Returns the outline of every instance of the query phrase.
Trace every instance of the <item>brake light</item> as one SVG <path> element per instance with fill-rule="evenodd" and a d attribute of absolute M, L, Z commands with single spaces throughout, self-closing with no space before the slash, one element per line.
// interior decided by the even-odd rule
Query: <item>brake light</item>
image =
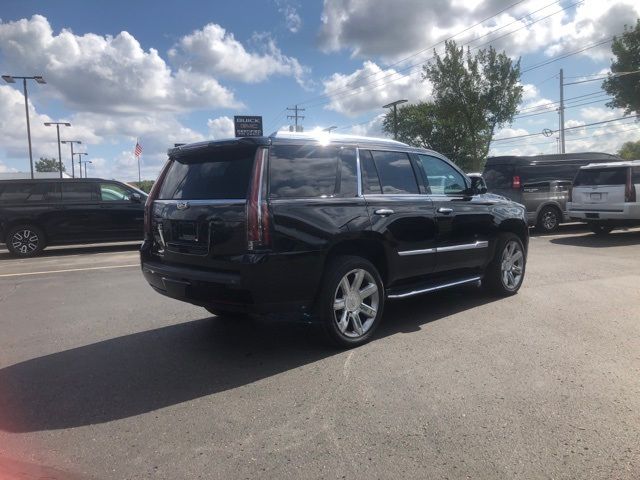
<path fill-rule="evenodd" d="M 144 229 L 145 237 L 152 237 L 152 206 L 159 193 L 159 191 L 163 182 L 171 162 L 170 158 L 163 167 L 156 181 L 152 187 L 145 203 L 144 212 Z"/>
<path fill-rule="evenodd" d="M 261 247 L 266 247 L 270 245 L 270 215 L 266 198 L 267 193 L 266 182 L 267 178 L 266 171 L 268 149 L 264 148 L 259 148 L 256 153 L 248 202 L 247 205 L 247 246 L 249 250 L 254 250 Z"/>
<path fill-rule="evenodd" d="M 636 202 L 636 189 L 634 184 L 632 180 L 632 170 L 628 168 L 627 173 L 627 177 L 625 187 L 625 203 L 631 203 Z"/>
<path fill-rule="evenodd" d="M 521 185 L 521 181 L 520 176 L 516 176 L 518 175 L 512 177 L 512 188 L 515 189 L 520 189 Z"/>

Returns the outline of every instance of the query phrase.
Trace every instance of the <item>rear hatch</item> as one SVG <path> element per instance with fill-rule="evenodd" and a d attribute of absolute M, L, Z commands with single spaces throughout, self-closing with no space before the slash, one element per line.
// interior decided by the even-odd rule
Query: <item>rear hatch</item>
<path fill-rule="evenodd" d="M 487 163 L 483 172 L 482 176 L 486 184 L 488 192 L 504 196 L 518 203 L 522 203 L 523 199 L 521 187 L 521 178 L 517 175 L 513 165 L 507 164 L 503 164 Z"/>
<path fill-rule="evenodd" d="M 625 202 L 625 187 L 627 180 L 627 173 L 628 167 L 603 167 L 601 168 L 586 168 L 580 169 L 574 181 L 572 193 L 572 203 L 579 204 L 604 208 L 610 204 L 621 204 Z"/>
<path fill-rule="evenodd" d="M 151 232 L 154 240 L 152 251 L 167 264 L 187 264 L 200 267 L 220 267 L 226 257 L 244 253 L 247 249 L 247 199 L 257 146 L 253 144 L 234 143 L 230 145 L 210 146 L 190 152 L 181 152 L 170 160 L 151 209 Z"/>

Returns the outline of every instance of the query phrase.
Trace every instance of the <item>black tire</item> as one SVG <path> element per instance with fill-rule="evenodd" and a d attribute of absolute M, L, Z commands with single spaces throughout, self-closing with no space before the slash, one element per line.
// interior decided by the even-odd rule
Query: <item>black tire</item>
<path fill-rule="evenodd" d="M 589 224 L 589 227 L 593 233 L 599 236 L 603 236 L 608 234 L 613 230 L 612 226 L 600 223 L 596 223 L 594 222 Z"/>
<path fill-rule="evenodd" d="M 540 232 L 547 233 L 551 233 L 557 231 L 562 220 L 562 214 L 558 208 L 553 206 L 546 206 L 539 213 L 537 222 L 536 227 Z"/>
<path fill-rule="evenodd" d="M 13 255 L 24 258 L 29 257 L 33 257 L 39 255 L 46 246 L 46 240 L 44 232 L 38 227 L 34 225 L 25 224 L 12 227 L 7 233 L 6 240 L 6 244 L 7 248 Z"/>
<path fill-rule="evenodd" d="M 325 272 L 323 283 L 316 307 L 317 313 L 330 340 L 334 344 L 343 348 L 350 348 L 362 345 L 370 340 L 382 317 L 385 303 L 385 291 L 381 278 L 375 266 L 365 258 L 354 256 L 337 256 L 330 261 Z M 364 271 L 357 293 L 352 287 L 345 293 L 344 278 L 350 287 L 356 286 L 360 273 Z M 341 301 L 345 308 L 339 309 L 334 309 Z"/>
<path fill-rule="evenodd" d="M 483 288 L 493 295 L 504 296 L 510 296 L 516 294 L 520 288 L 524 280 L 526 268 L 526 254 L 521 240 L 516 234 L 510 233 L 501 233 L 498 237 L 494 257 L 486 269 L 482 282 Z M 508 286 L 503 269 L 503 261 L 505 258 L 507 248 L 515 243 L 521 255 L 520 261 L 518 262 L 508 259 L 505 261 L 510 262 L 511 267 L 520 267 L 520 273 L 518 278 L 516 271 L 511 268 L 512 277 L 516 280 L 514 284 Z M 509 263 L 505 266 L 509 267 Z"/>

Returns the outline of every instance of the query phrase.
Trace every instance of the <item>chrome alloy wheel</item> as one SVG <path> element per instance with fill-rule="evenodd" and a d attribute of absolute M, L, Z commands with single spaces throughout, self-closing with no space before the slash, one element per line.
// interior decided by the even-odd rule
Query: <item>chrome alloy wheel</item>
<path fill-rule="evenodd" d="M 334 312 L 334 319 L 341 333 L 350 338 L 357 338 L 363 336 L 372 326 L 377 314 L 379 303 L 379 293 L 377 285 L 372 275 L 364 269 L 354 269 L 346 274 L 341 280 L 335 292 L 333 308 Z"/>
<path fill-rule="evenodd" d="M 505 246 L 503 251 L 501 263 L 501 279 L 504 286 L 509 290 L 513 290 L 517 289 L 521 282 L 524 271 L 524 254 L 522 248 L 518 242 L 514 240 L 510 240 Z"/>
<path fill-rule="evenodd" d="M 15 251 L 21 254 L 28 254 L 34 252 L 38 248 L 39 242 L 39 238 L 37 234 L 31 230 L 27 229 L 22 229 L 15 232 L 11 238 L 11 245 Z"/>
<path fill-rule="evenodd" d="M 550 231 L 554 230 L 558 223 L 558 218 L 556 212 L 552 210 L 548 210 L 543 214 L 542 219 L 542 224 L 545 230 Z"/>

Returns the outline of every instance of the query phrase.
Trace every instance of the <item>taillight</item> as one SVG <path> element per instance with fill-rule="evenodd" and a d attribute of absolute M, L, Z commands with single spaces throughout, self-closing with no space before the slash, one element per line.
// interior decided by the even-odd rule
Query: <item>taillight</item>
<path fill-rule="evenodd" d="M 267 178 L 266 171 L 268 150 L 265 148 L 259 148 L 256 153 L 248 202 L 247 205 L 247 246 L 249 250 L 270 246 L 270 215 L 266 198 L 267 194 Z"/>
<path fill-rule="evenodd" d="M 512 177 L 512 188 L 515 189 L 520 189 L 521 185 L 521 181 L 520 176 L 516 176 L 518 175 Z"/>
<path fill-rule="evenodd" d="M 163 167 L 156 181 L 152 187 L 145 203 L 144 212 L 144 229 L 145 237 L 152 237 L 152 207 L 153 203 L 157 197 L 167 171 L 172 161 L 169 158 Z"/>
<path fill-rule="evenodd" d="M 632 170 L 628 168 L 627 173 L 627 177 L 625 187 L 625 202 L 632 202 L 630 203 L 636 202 L 636 192 L 635 185 L 632 180 Z"/>

